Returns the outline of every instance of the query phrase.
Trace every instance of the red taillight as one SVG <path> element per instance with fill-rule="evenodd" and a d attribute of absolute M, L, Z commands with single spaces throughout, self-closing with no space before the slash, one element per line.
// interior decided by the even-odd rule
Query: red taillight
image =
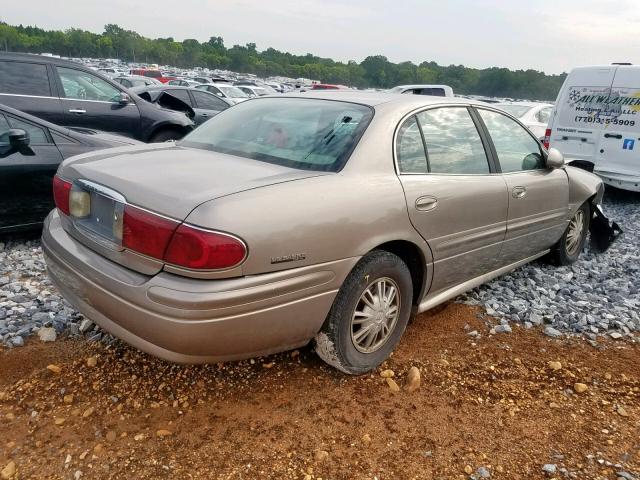
<path fill-rule="evenodd" d="M 550 129 L 546 129 L 544 138 L 543 143 L 543 144 L 546 149 L 549 149 L 552 130 Z"/>
<path fill-rule="evenodd" d="M 55 175 L 53 179 L 53 191 L 54 201 L 56 206 L 60 211 L 66 215 L 70 215 L 69 201 L 69 197 L 72 186 L 72 183 L 66 181 Z"/>
<path fill-rule="evenodd" d="M 135 251 L 158 259 L 162 259 L 170 239 L 179 222 L 163 217 L 129 205 L 125 205 L 122 232 L 122 244 L 124 247 Z"/>
<path fill-rule="evenodd" d="M 191 269 L 203 269 L 210 270 L 230 268 L 237 265 L 243 261 L 247 252 L 244 243 L 235 237 L 222 233 L 204 230 L 182 224 L 175 232 L 164 257 L 166 262 Z"/>

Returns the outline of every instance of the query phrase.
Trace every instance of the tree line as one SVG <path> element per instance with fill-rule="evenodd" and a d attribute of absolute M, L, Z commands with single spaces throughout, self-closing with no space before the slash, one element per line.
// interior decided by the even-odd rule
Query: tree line
<path fill-rule="evenodd" d="M 394 64 L 382 55 L 369 56 L 359 63 L 354 61 L 340 62 L 310 54 L 296 55 L 271 48 L 258 52 L 255 42 L 226 48 L 222 36 L 212 36 L 204 43 L 192 38 L 177 42 L 173 37 L 150 39 L 114 24 L 107 24 L 101 34 L 75 28 L 64 30 L 45 30 L 34 26 L 10 25 L 0 21 L 0 50 L 37 53 L 51 53 L 68 57 L 115 58 L 131 62 L 152 63 L 189 68 L 196 66 L 231 70 L 240 73 L 252 73 L 261 77 L 278 76 L 315 79 L 325 83 L 341 84 L 356 87 L 390 88 L 397 85 L 417 83 L 450 85 L 456 93 L 527 99 L 554 100 L 566 75 L 550 75 L 534 70 L 513 70 L 495 67 L 483 69 L 468 68 L 461 65 L 443 66 L 428 60 L 417 65 L 409 61 Z"/>

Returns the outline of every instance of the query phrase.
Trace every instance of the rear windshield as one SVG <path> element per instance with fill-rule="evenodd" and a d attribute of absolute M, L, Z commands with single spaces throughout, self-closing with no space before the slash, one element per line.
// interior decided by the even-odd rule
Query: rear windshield
<path fill-rule="evenodd" d="M 511 104 L 499 104 L 495 106 L 517 118 L 520 118 L 526 114 L 532 107 L 528 106 L 519 105 Z"/>
<path fill-rule="evenodd" d="M 263 98 L 241 103 L 219 114 L 185 137 L 179 144 L 186 146 L 205 149 L 304 170 L 337 171 L 341 169 L 373 116 L 373 110 L 367 106 L 345 102 L 313 99 L 281 98 Z"/>

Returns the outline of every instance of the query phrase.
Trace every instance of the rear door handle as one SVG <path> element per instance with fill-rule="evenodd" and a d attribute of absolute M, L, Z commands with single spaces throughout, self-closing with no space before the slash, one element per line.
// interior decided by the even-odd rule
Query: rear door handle
<path fill-rule="evenodd" d="M 522 186 L 517 186 L 512 189 L 512 194 L 513 198 L 519 199 L 525 197 L 527 192 L 526 193 L 526 188 Z"/>
<path fill-rule="evenodd" d="M 69 112 L 72 113 L 82 114 L 86 113 L 86 110 L 84 109 L 69 109 Z"/>
<path fill-rule="evenodd" d="M 604 136 L 605 138 L 609 138 L 622 139 L 622 135 L 620 134 L 605 133 Z"/>
<path fill-rule="evenodd" d="M 437 198 L 430 196 L 423 196 L 416 199 L 415 206 L 416 209 L 422 211 L 427 211 L 435 209 L 437 206 L 437 202 L 438 202 Z"/>

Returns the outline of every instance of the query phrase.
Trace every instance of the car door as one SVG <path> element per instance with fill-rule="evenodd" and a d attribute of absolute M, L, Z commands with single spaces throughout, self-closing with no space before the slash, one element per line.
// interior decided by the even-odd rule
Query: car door
<path fill-rule="evenodd" d="M 53 207 L 52 179 L 63 157 L 53 142 L 48 129 L 11 115 L 0 115 L 0 231 L 21 228 L 27 228 L 40 224 Z M 16 149 L 9 144 L 8 133 L 10 128 L 26 130 L 30 137 L 30 145 Z"/>
<path fill-rule="evenodd" d="M 193 97 L 195 101 L 195 105 L 196 119 L 194 119 L 195 123 L 199 125 L 222 111 L 227 109 L 229 106 L 225 101 L 212 94 L 196 90 L 191 90 L 190 93 Z"/>
<path fill-rule="evenodd" d="M 504 179 L 496 172 L 488 152 L 488 146 L 468 108 L 464 106 L 448 106 L 425 110 L 406 119 L 399 129 L 396 138 L 396 158 L 399 177 L 405 192 L 409 216 L 413 225 L 430 246 L 434 259 L 432 284 L 429 295 L 434 294 L 495 269 L 506 230 L 508 195 Z"/>
<path fill-rule="evenodd" d="M 540 144 L 527 129 L 514 119 L 501 112 L 484 108 L 476 108 L 491 139 L 491 144 L 509 192 L 507 230 L 501 256 L 501 263 L 509 264 L 537 254 L 552 246 L 562 235 L 567 225 L 569 212 L 568 205 L 569 197 L 568 178 L 564 169 L 552 169 L 546 167 L 545 155 Z"/>
<path fill-rule="evenodd" d="M 4 104 L 55 123 L 63 122 L 62 106 L 57 94 L 56 86 L 51 73 L 50 66 L 42 63 L 12 60 L 0 60 L 0 104 Z"/>
<path fill-rule="evenodd" d="M 130 137 L 139 138 L 141 126 L 140 114 L 136 105 L 132 100 L 125 104 L 118 103 L 118 97 L 123 91 L 97 76 L 83 70 L 64 67 L 56 67 L 57 75 L 62 95 L 62 107 L 65 114 L 65 125 L 120 133 Z"/>

